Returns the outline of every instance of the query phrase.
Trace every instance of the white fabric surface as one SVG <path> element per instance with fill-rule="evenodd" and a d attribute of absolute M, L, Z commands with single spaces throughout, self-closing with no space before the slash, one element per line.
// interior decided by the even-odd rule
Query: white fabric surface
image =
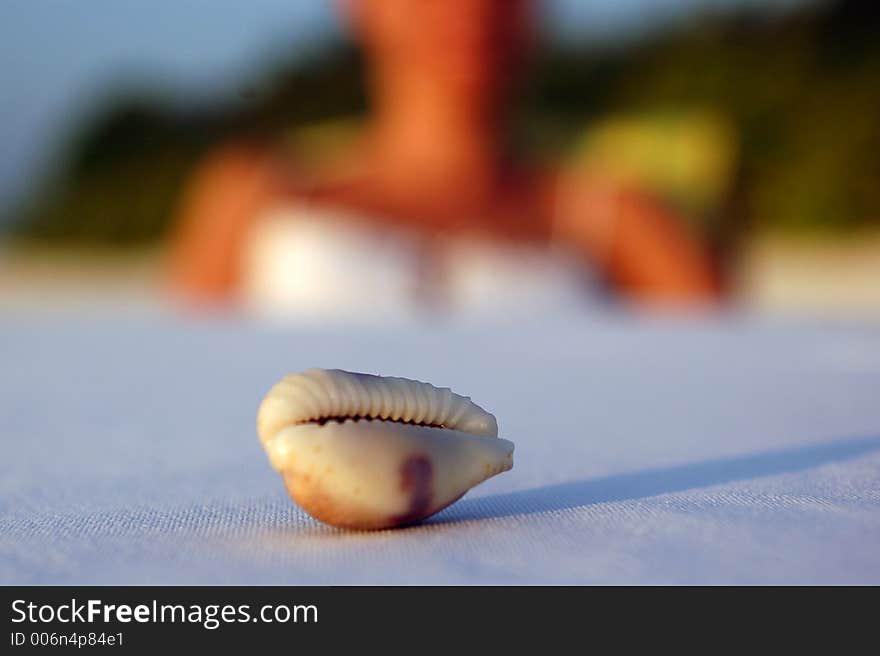
<path fill-rule="evenodd" d="M 396 327 L 298 328 L 233 321 L 191 321 L 165 316 L 95 316 L 27 311 L 0 321 L 0 584 L 237 583 L 241 584 L 880 583 L 880 328 L 722 316 L 690 321 L 608 316 L 474 324 L 401 325 Z M 258 444 L 254 424 L 257 402 L 280 375 L 312 366 L 336 367 L 419 378 L 470 395 L 498 416 L 502 435 L 516 442 L 515 470 L 494 478 L 422 526 L 378 533 L 348 533 L 320 525 L 292 504 Z"/>

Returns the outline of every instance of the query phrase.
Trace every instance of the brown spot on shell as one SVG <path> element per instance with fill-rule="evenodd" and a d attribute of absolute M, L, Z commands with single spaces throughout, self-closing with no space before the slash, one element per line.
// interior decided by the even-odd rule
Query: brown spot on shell
<path fill-rule="evenodd" d="M 426 454 L 415 454 L 406 459 L 399 468 L 399 487 L 408 497 L 409 502 L 407 510 L 403 514 L 392 515 L 377 513 L 363 505 L 359 500 L 351 499 L 343 500 L 328 493 L 307 473 L 281 472 L 287 488 L 294 501 L 313 517 L 329 525 L 356 530 L 379 530 L 399 527 L 412 524 L 437 513 L 458 500 L 466 493 L 467 488 L 453 498 L 440 502 L 434 499 L 433 479 L 434 473 L 431 459 Z M 359 498 L 361 490 L 356 488 L 353 494 Z"/>
<path fill-rule="evenodd" d="M 433 493 L 433 468 L 430 458 L 422 454 L 417 454 L 406 459 L 400 467 L 400 484 L 401 490 L 409 495 L 410 502 L 406 513 L 391 517 L 392 521 L 397 525 L 409 524 L 430 515 Z"/>
<path fill-rule="evenodd" d="M 432 506 L 430 497 L 425 501 L 423 492 L 414 496 L 409 488 L 411 503 L 407 513 L 399 515 L 378 514 L 359 503 L 350 501 L 343 503 L 301 475 L 282 473 L 287 490 L 295 502 L 312 516 L 320 521 L 333 526 L 355 530 L 377 530 L 394 528 L 413 523 L 436 513 L 461 498 L 466 491 L 444 503 Z M 424 492 L 426 482 L 430 485 L 431 479 L 425 476 L 428 471 L 424 464 L 406 464 L 401 467 L 401 486 L 421 480 L 421 488 Z"/>

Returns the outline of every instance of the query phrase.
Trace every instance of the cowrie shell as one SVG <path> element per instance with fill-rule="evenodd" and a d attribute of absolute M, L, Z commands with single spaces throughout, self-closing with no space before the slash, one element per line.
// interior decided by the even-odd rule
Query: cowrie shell
<path fill-rule="evenodd" d="M 333 370 L 315 369 L 285 377 L 267 393 L 260 406 L 257 419 L 258 434 L 273 467 L 280 473 L 293 500 L 317 520 L 336 526 L 355 529 L 384 529 L 413 523 L 440 511 L 486 479 L 512 468 L 513 442 L 499 438 L 496 418 L 465 396 L 415 380 Z"/>

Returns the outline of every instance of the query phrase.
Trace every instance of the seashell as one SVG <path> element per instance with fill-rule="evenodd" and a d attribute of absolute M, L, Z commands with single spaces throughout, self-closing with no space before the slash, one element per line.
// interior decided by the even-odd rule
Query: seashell
<path fill-rule="evenodd" d="M 512 469 L 513 443 L 497 437 L 496 417 L 465 397 L 424 382 L 395 377 L 385 377 L 339 370 L 312 369 L 300 374 L 286 376 L 269 391 L 258 410 L 257 431 L 273 467 L 281 473 L 291 498 L 312 516 L 330 525 L 356 529 L 383 529 L 412 523 L 438 512 L 460 498 L 471 488 L 494 475 Z"/>

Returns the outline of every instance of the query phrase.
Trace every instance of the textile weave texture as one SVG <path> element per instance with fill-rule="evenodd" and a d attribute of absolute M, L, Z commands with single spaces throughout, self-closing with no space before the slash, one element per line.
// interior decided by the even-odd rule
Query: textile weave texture
<path fill-rule="evenodd" d="M 727 316 L 690 320 L 578 315 L 500 322 L 321 327 L 260 324 L 241 320 L 186 320 L 158 313 L 127 316 L 59 312 L 14 314 L 0 324 L 0 446 L 0 584 L 741 584 L 880 583 L 880 327 Z M 409 529 L 367 533 L 347 532 L 320 525 L 291 502 L 257 441 L 254 416 L 261 397 L 282 375 L 316 366 L 418 378 L 468 395 L 498 416 L 501 435 L 516 442 L 515 469 L 481 485 L 436 517 Z"/>

